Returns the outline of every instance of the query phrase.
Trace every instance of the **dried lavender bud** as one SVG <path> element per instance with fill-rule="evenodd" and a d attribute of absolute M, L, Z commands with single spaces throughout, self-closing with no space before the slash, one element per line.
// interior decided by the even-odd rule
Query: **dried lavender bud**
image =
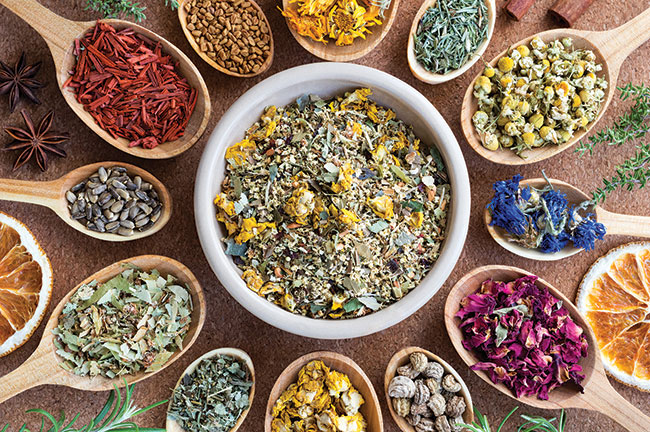
<path fill-rule="evenodd" d="M 415 381 L 416 388 L 415 393 L 413 399 L 413 403 L 420 405 L 422 404 L 426 404 L 430 397 L 430 392 L 426 384 L 422 379 Z"/>
<path fill-rule="evenodd" d="M 405 416 L 406 421 L 412 426 L 416 426 L 421 420 L 423 418 L 419 415 L 414 415 L 408 414 L 410 415 Z"/>
<path fill-rule="evenodd" d="M 415 427 L 416 432 L 435 432 L 435 424 L 433 420 L 425 418 L 422 418 L 419 422 Z"/>
<path fill-rule="evenodd" d="M 447 402 L 443 396 L 439 394 L 432 394 L 427 404 L 428 408 L 432 411 L 433 415 L 437 417 L 442 415 L 445 413 Z"/>
<path fill-rule="evenodd" d="M 397 414 L 402 417 L 409 415 L 411 407 L 411 403 L 410 399 L 406 398 L 392 398 L 392 404 L 394 409 Z"/>
<path fill-rule="evenodd" d="M 414 370 L 411 364 L 410 363 L 406 365 L 398 368 L 397 370 L 397 374 L 401 376 L 405 376 L 411 379 L 413 379 L 417 377 L 420 373 L 419 372 Z"/>
<path fill-rule="evenodd" d="M 423 372 L 422 372 L 425 377 L 429 378 L 433 378 L 437 380 L 441 380 L 444 374 L 444 369 L 442 365 L 436 362 L 429 362 Z"/>
<path fill-rule="evenodd" d="M 452 432 L 452 430 L 448 420 L 446 416 L 440 416 L 436 418 L 435 422 L 435 426 L 438 432 Z"/>
<path fill-rule="evenodd" d="M 388 391 L 390 397 L 397 398 L 413 398 L 415 391 L 415 383 L 410 378 L 403 376 L 396 376 L 390 382 Z"/>
<path fill-rule="evenodd" d="M 461 416 L 465 412 L 466 408 L 466 404 L 464 398 L 457 396 L 453 396 L 447 405 L 445 412 L 447 416 L 453 418 Z"/>
<path fill-rule="evenodd" d="M 409 355 L 409 359 L 412 367 L 416 372 L 422 373 L 426 368 L 428 364 L 428 357 L 424 353 L 420 352 L 415 352 Z"/>
<path fill-rule="evenodd" d="M 447 391 L 453 393 L 455 393 L 461 390 L 461 386 L 458 382 L 453 375 L 449 374 L 443 378 L 442 383 L 442 388 Z"/>
<path fill-rule="evenodd" d="M 412 403 L 410 409 L 410 414 L 413 415 L 419 415 L 426 418 L 432 417 L 433 415 L 432 411 L 428 408 L 426 404 L 420 404 L 420 405 Z"/>
<path fill-rule="evenodd" d="M 440 384 L 441 382 L 442 381 L 434 378 L 429 378 L 425 380 L 425 383 L 429 389 L 431 394 L 441 393 L 440 392 L 441 388 Z"/>

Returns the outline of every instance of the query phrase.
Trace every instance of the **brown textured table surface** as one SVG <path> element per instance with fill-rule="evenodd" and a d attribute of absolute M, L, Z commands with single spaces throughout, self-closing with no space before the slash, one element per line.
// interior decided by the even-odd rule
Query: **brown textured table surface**
<path fill-rule="evenodd" d="M 264 78 L 285 69 L 318 60 L 300 47 L 290 34 L 276 7 L 281 2 L 269 0 L 259 2 L 270 20 L 277 48 L 271 69 L 259 77 L 248 79 L 231 78 L 212 69 L 194 53 L 180 29 L 176 13 L 165 7 L 162 0 L 145 0 L 147 18 L 143 24 L 178 46 L 197 64 L 209 88 L 214 110 L 207 132 L 193 148 L 172 160 L 150 161 L 133 158 L 103 142 L 74 115 L 62 98 L 55 81 L 53 63 L 45 42 L 24 22 L 0 5 L 0 59 L 13 64 L 24 49 L 30 62 L 44 61 L 38 77 L 48 84 L 40 93 L 43 103 L 39 106 L 20 104 L 39 118 L 52 108 L 56 111 L 55 128 L 71 132 L 67 159 L 52 158 L 50 170 L 42 174 L 32 163 L 17 172 L 10 171 L 16 152 L 0 152 L 0 177 L 48 181 L 84 164 L 105 160 L 126 161 L 150 171 L 168 186 L 174 199 L 174 216 L 160 233 L 142 240 L 120 244 L 94 240 L 70 228 L 51 211 L 34 205 L 0 202 L 0 210 L 20 219 L 31 229 L 50 258 L 54 271 L 54 292 L 50 309 L 81 280 L 112 262 L 132 256 L 151 253 L 170 256 L 186 264 L 199 278 L 207 297 L 208 315 L 202 334 L 188 353 L 153 379 L 136 384 L 135 399 L 139 407 L 168 397 L 179 375 L 192 360 L 210 349 L 225 346 L 241 347 L 251 355 L 258 375 L 256 400 L 241 431 L 262 431 L 264 411 L 270 390 L 279 373 L 298 356 L 316 350 L 330 350 L 349 355 L 367 372 L 380 396 L 386 432 L 398 431 L 388 412 L 383 393 L 384 370 L 392 354 L 404 346 L 417 345 L 435 352 L 456 367 L 470 388 L 475 405 L 496 424 L 517 403 L 489 387 L 463 364 L 449 341 L 443 322 L 443 305 L 449 289 L 464 274 L 476 266 L 498 263 L 519 266 L 540 275 L 573 299 L 581 277 L 595 259 L 613 247 L 633 239 L 615 236 L 597 244 L 596 250 L 553 263 L 532 262 L 506 252 L 492 241 L 482 223 L 482 211 L 491 194 L 491 183 L 519 172 L 526 177 L 537 177 L 543 168 L 548 176 L 568 181 L 588 192 L 599 185 L 603 177 L 613 175 L 613 168 L 634 152 L 632 144 L 621 148 L 599 148 L 594 156 L 581 158 L 569 150 L 547 161 L 519 168 L 494 165 L 478 156 L 462 138 L 459 119 L 462 98 L 467 85 L 481 67 L 479 63 L 461 77 L 443 85 L 431 86 L 415 80 L 407 66 L 405 51 L 410 24 L 421 2 L 412 0 L 402 0 L 395 23 L 385 39 L 359 63 L 384 70 L 414 86 L 431 100 L 453 129 L 466 159 L 472 186 L 472 210 L 469 233 L 462 256 L 445 285 L 423 308 L 400 324 L 379 333 L 354 340 L 326 341 L 303 338 L 275 329 L 254 317 L 229 296 L 212 272 L 201 251 L 194 223 L 192 193 L 196 169 L 210 132 L 230 105 L 246 90 Z M 62 409 L 71 417 L 79 411 L 83 422 L 99 411 L 108 393 L 90 393 L 63 387 L 42 386 L 25 392 L 0 405 L 0 428 L 8 421 L 15 431 L 24 421 L 37 428 L 39 416 L 23 412 L 29 408 L 42 408 L 57 414 Z M 497 0 L 498 14 L 494 35 L 484 57 L 488 60 L 514 42 L 530 34 L 557 26 L 546 12 L 555 0 L 538 0 L 521 22 L 512 21 L 501 10 L 504 0 Z M 574 27 L 581 29 L 604 30 L 623 24 L 649 6 L 648 0 L 609 1 L 597 0 Z M 650 192 L 646 190 L 613 193 L 604 207 L 622 213 L 650 215 Z M 644 44 L 623 65 L 618 84 L 649 82 L 650 43 Z M 569 431 L 611 432 L 623 429 L 599 413 L 569 410 Z M 40 0 L 43 4 L 69 19 L 88 20 L 99 17 L 83 9 L 85 0 Z M 0 376 L 19 366 L 34 350 L 42 333 L 43 323 L 29 342 L 0 361 Z M 614 388 L 646 413 L 650 413 L 649 395 L 615 382 Z M 159 407 L 138 419 L 141 426 L 164 427 L 166 407 Z M 19 110 L 10 115 L 5 96 L 0 101 L 0 127 L 20 124 Z M 608 125 L 630 105 L 615 99 L 599 126 Z M 522 406 L 520 413 L 556 415 Z M 0 134 L 0 145 L 8 142 L 8 136 Z M 515 421 L 505 431 L 514 431 Z"/>

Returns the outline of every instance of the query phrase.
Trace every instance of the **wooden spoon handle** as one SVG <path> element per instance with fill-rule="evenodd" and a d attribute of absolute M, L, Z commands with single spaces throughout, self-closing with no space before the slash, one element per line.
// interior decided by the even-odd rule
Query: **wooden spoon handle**
<path fill-rule="evenodd" d="M 650 217 L 620 214 L 609 212 L 599 207 L 596 210 L 597 220 L 605 225 L 607 234 L 618 235 L 630 235 L 645 238 L 650 238 Z"/>
<path fill-rule="evenodd" d="M 0 404 L 24 391 L 42 384 L 55 384 L 60 383 L 60 377 L 68 373 L 58 366 L 51 356 L 47 355 L 41 350 L 37 349 L 20 367 L 6 375 L 0 377 Z"/>
<path fill-rule="evenodd" d="M 67 50 L 72 49 L 72 44 L 75 38 L 80 37 L 80 27 L 83 32 L 83 26 L 76 22 L 65 19 L 56 14 L 40 4 L 35 0 L 0 0 L 0 3 L 24 20 L 44 38 L 48 45 L 58 69 L 62 60 Z"/>
<path fill-rule="evenodd" d="M 650 7 L 628 22 L 612 30 L 603 32 L 595 32 L 588 38 L 596 45 L 607 60 L 611 67 L 618 69 L 625 59 L 636 49 L 650 38 Z M 609 84 L 614 85 L 614 83 Z"/>
<path fill-rule="evenodd" d="M 606 377 L 603 374 L 602 381 L 599 380 L 599 385 L 590 384 L 591 389 L 587 388 L 584 395 L 580 399 L 582 403 L 579 407 L 600 412 L 610 418 L 629 431 L 633 432 L 650 431 L 650 418 L 635 406 L 628 401 L 611 387 Z"/>
<path fill-rule="evenodd" d="M 61 198 L 61 184 L 57 181 L 41 182 L 37 182 L 9 179 L 0 179 L 0 199 L 17 202 L 24 202 L 46 206 L 56 210 Z"/>

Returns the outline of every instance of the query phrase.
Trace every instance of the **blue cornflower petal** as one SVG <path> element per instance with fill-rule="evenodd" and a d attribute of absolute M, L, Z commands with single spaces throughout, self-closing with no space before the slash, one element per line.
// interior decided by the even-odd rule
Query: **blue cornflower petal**
<path fill-rule="evenodd" d="M 490 225 L 495 225 L 503 228 L 510 233 L 519 236 L 525 235 L 528 222 L 524 214 L 517 205 L 517 198 L 519 191 L 519 182 L 523 177 L 519 175 L 515 175 L 512 180 L 498 181 L 493 184 L 495 195 L 487 207 L 490 211 L 492 218 Z"/>
<path fill-rule="evenodd" d="M 589 214 L 573 231 L 573 242 L 575 247 L 584 249 L 588 251 L 593 249 L 595 244 L 595 240 L 602 240 L 606 232 L 605 226 L 601 223 L 599 223 L 592 219 L 593 214 Z"/>
<path fill-rule="evenodd" d="M 554 236 L 550 233 L 546 233 L 543 238 L 539 248 L 542 252 L 547 253 L 555 253 L 561 250 L 565 247 L 568 242 L 570 238 L 562 231 L 558 236 Z"/>
<path fill-rule="evenodd" d="M 521 190 L 521 197 L 523 201 L 528 201 L 531 197 L 531 195 L 530 186 L 527 186 L 527 187 Z"/>
<path fill-rule="evenodd" d="M 555 226 L 560 222 L 563 217 L 563 215 L 567 208 L 568 202 L 566 195 L 558 191 L 554 190 L 551 190 L 544 193 L 541 198 L 545 201 L 548 209 L 552 224 Z"/>

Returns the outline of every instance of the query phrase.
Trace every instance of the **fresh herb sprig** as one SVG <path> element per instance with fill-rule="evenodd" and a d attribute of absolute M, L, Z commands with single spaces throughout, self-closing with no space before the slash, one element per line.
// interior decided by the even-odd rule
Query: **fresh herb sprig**
<path fill-rule="evenodd" d="M 137 23 L 147 18 L 144 12 L 147 8 L 132 0 L 87 0 L 85 10 L 92 10 L 100 13 L 106 18 L 116 18 L 120 16 L 134 19 Z M 165 6 L 171 6 L 172 11 L 178 8 L 179 4 L 177 0 L 165 0 Z"/>
<path fill-rule="evenodd" d="M 618 87 L 621 100 L 626 100 L 631 97 L 634 101 L 634 105 L 614 123 L 613 127 L 608 127 L 591 136 L 588 141 L 582 141 L 576 151 L 583 157 L 587 152 L 591 155 L 598 144 L 605 144 L 612 146 L 620 146 L 631 141 L 644 137 L 650 129 L 650 88 L 643 84 L 639 85 L 629 84 L 623 87 Z M 650 143 L 642 143 L 636 146 L 637 150 L 634 156 L 615 167 L 615 175 L 610 178 L 603 178 L 603 187 L 595 189 L 592 193 L 592 199 L 595 204 L 602 203 L 613 191 L 624 188 L 630 191 L 636 188 L 642 189 L 650 179 Z"/>
<path fill-rule="evenodd" d="M 562 409 L 559 420 L 554 418 L 548 419 L 543 417 L 539 417 L 524 415 L 520 416 L 525 422 L 518 427 L 517 432 L 565 432 L 567 419 L 564 411 Z M 457 423 L 456 425 L 474 432 L 492 432 L 487 418 L 479 412 L 477 408 L 474 408 L 476 420 L 471 425 L 463 423 Z M 514 407 L 506 416 L 502 421 L 495 432 L 500 432 L 509 418 L 514 414 L 518 407 Z M 557 420 L 557 424 L 553 424 Z"/>
<path fill-rule="evenodd" d="M 41 414 L 42 418 L 39 432 L 160 432 L 164 432 L 165 428 L 140 428 L 130 419 L 167 402 L 167 400 L 160 401 L 141 409 L 137 408 L 132 401 L 134 385 L 127 386 L 123 397 L 117 386 L 111 391 L 106 403 L 94 419 L 88 424 L 78 429 L 74 426 L 81 414 L 76 415 L 66 424 L 66 414 L 62 411 L 59 419 L 50 413 L 42 409 L 30 409 L 25 412 Z M 25 424 L 20 427 L 19 432 L 31 432 Z M 7 423 L 0 432 L 8 432 L 10 427 Z M 46 427 L 46 420 L 50 423 L 51 427 Z"/>

